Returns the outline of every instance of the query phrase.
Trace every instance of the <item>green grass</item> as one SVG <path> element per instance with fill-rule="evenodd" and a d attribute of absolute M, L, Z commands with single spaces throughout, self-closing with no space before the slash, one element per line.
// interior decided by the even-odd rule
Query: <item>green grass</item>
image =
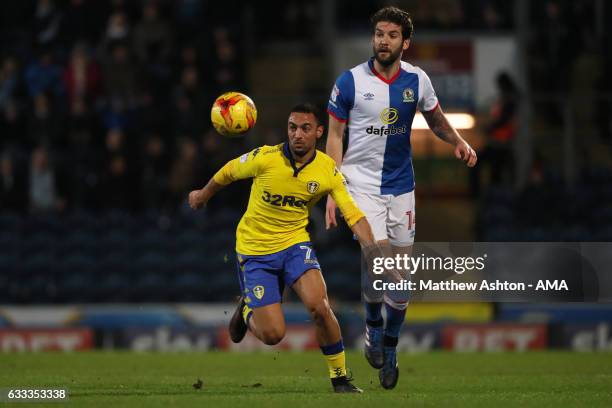
<path fill-rule="evenodd" d="M 321 408 L 330 407 L 454 406 L 478 407 L 523 406 L 551 407 L 594 406 L 612 406 L 612 354 L 552 352 L 517 354 L 468 354 L 436 353 L 400 356 L 400 383 L 394 391 L 385 391 L 378 386 L 377 372 L 369 367 L 360 353 L 349 353 L 347 359 L 355 378 L 355 383 L 366 391 L 361 395 L 336 395 L 332 393 L 323 359 L 319 353 L 230 353 L 218 352 L 175 354 L 138 354 L 126 352 L 93 352 L 68 354 L 41 353 L 37 354 L 0 354 L 0 388 L 35 388 L 60 387 L 69 389 L 70 401 L 44 406 L 93 407 L 213 407 L 222 406 L 246 408 L 280 406 L 292 408 L 306 406 Z M 199 377 L 204 382 L 201 390 L 195 390 L 192 385 Z M 17 403 L 15 407 L 40 406 L 44 404 Z M 12 405 L 0 402 L 0 408 Z"/>

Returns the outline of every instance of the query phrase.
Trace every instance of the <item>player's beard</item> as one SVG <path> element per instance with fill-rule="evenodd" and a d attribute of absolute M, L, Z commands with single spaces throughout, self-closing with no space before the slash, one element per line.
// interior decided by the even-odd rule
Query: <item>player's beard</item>
<path fill-rule="evenodd" d="M 394 52 L 392 49 L 388 48 L 385 50 L 390 54 L 385 58 L 380 55 L 380 51 L 373 47 L 374 56 L 378 63 L 385 67 L 389 67 L 401 57 L 403 49 L 400 47 Z"/>
<path fill-rule="evenodd" d="M 307 147 L 305 143 L 300 148 L 296 147 L 294 143 L 291 146 L 292 153 L 296 156 L 300 158 L 304 157 L 305 156 L 309 153 L 311 149 Z"/>

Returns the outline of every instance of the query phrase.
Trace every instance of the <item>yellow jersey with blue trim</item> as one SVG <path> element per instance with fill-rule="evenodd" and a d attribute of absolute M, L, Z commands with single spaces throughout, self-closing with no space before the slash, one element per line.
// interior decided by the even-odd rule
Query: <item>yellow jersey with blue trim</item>
<path fill-rule="evenodd" d="M 310 236 L 306 230 L 310 208 L 326 195 L 331 194 L 349 227 L 365 216 L 348 193 L 346 186 L 346 182 L 332 158 L 318 150 L 308 162 L 298 168 L 289 149 L 288 142 L 274 146 L 261 146 L 230 161 L 214 175 L 214 181 L 223 186 L 237 180 L 252 178 L 253 180 L 247 209 L 240 221 L 236 233 L 236 252 L 245 255 L 266 255 L 281 251 L 297 243 L 310 241 Z"/>

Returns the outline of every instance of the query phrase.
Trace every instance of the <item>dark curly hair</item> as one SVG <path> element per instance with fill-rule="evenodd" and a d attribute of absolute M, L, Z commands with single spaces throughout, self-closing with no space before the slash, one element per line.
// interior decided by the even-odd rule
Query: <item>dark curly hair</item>
<path fill-rule="evenodd" d="M 396 7 L 388 6 L 377 11 L 370 19 L 373 33 L 375 32 L 376 26 L 380 21 L 390 22 L 401 26 L 402 30 L 402 36 L 404 40 L 411 38 L 413 33 L 413 24 L 410 14 Z"/>

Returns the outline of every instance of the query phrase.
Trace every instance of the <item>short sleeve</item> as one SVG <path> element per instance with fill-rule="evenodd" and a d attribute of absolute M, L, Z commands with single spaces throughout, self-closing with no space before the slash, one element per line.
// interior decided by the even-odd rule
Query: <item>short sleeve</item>
<path fill-rule="evenodd" d="M 349 112 L 353 107 L 354 104 L 355 88 L 354 78 L 351 71 L 347 71 L 338 77 L 332 89 L 327 108 L 328 113 L 340 122 L 347 122 L 349 116 Z"/>
<path fill-rule="evenodd" d="M 213 177 L 218 184 L 225 185 L 229 184 L 234 181 L 239 180 L 256 177 L 262 166 L 262 155 L 259 154 L 261 148 L 256 148 L 256 149 L 230 161 L 219 170 Z"/>
<path fill-rule="evenodd" d="M 421 112 L 429 112 L 434 110 L 438 105 L 438 99 L 435 92 L 430 79 L 424 71 L 420 70 L 419 75 L 419 96 L 418 107 Z"/>

